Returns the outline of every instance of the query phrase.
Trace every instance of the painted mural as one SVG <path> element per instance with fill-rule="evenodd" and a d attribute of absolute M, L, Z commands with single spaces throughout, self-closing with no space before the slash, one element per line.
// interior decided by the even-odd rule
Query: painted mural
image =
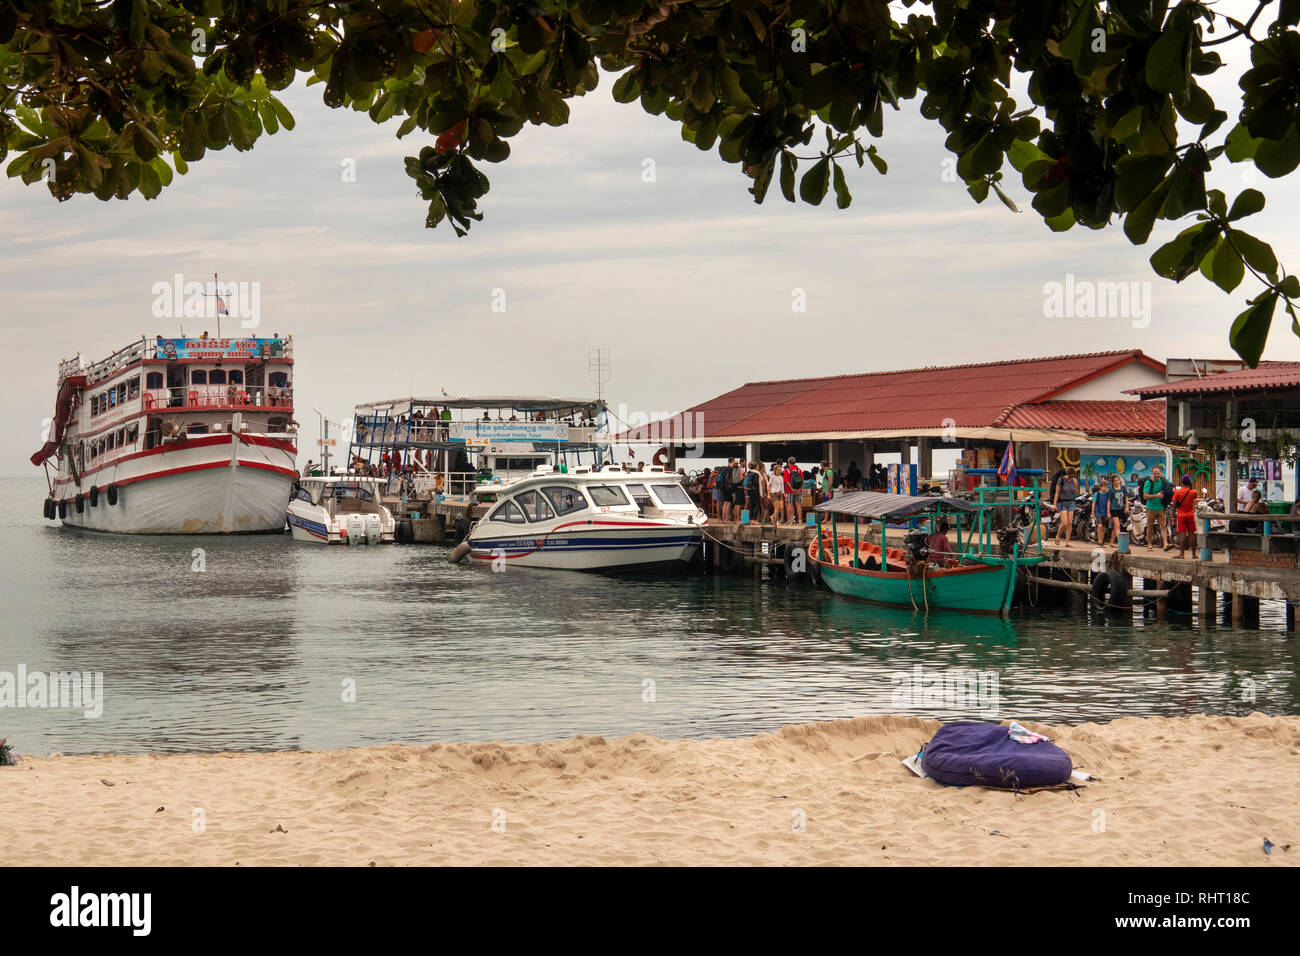
<path fill-rule="evenodd" d="M 1164 456 L 1158 452 L 1120 452 L 1084 453 L 1078 448 L 1063 447 L 1052 449 L 1058 467 L 1077 468 L 1082 481 L 1087 485 L 1093 484 L 1103 476 L 1119 474 L 1129 483 L 1135 475 L 1139 481 L 1147 478 L 1152 468 L 1165 465 Z"/>

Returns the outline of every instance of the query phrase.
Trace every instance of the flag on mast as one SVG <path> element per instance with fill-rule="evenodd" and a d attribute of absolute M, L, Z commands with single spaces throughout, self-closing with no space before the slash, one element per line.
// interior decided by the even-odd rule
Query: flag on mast
<path fill-rule="evenodd" d="M 997 472 L 1000 480 L 1007 486 L 1014 486 L 1016 479 L 1016 469 L 1013 440 L 1009 440 Z"/>

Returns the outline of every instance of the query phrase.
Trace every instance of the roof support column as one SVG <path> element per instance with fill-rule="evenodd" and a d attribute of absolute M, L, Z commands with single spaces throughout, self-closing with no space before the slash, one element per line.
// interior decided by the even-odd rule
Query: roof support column
<path fill-rule="evenodd" d="M 907 465 L 911 463 L 911 447 L 909 439 L 904 438 L 900 440 L 899 450 L 900 456 L 900 464 Z"/>
<path fill-rule="evenodd" d="M 918 469 L 922 478 L 933 478 L 932 455 L 929 437 L 918 437 Z"/>

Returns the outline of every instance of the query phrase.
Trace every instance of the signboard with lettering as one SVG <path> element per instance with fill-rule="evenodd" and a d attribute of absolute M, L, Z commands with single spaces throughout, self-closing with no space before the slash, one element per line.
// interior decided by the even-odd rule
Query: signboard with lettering
<path fill-rule="evenodd" d="M 569 424 L 553 421 L 532 422 L 528 421 L 518 422 L 492 420 L 488 421 L 451 423 L 449 438 L 453 440 L 461 440 L 472 445 L 483 445 L 514 442 L 567 442 L 569 435 Z"/>
<path fill-rule="evenodd" d="M 255 338 L 200 338 L 194 339 L 160 337 L 155 342 L 159 358 L 196 359 L 251 359 L 261 357 L 274 357 L 283 354 L 283 341 L 279 339 Z"/>

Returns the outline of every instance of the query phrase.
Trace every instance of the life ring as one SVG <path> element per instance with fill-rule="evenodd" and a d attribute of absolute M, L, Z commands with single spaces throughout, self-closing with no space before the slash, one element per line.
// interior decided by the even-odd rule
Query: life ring
<path fill-rule="evenodd" d="M 1118 571 L 1109 570 L 1097 574 L 1092 583 L 1090 591 L 1093 600 L 1107 609 L 1121 609 L 1131 606 L 1131 601 L 1126 584 L 1122 575 Z"/>
<path fill-rule="evenodd" d="M 657 450 L 652 457 L 652 465 L 666 468 L 668 465 L 668 450 L 666 446 Z"/>
<path fill-rule="evenodd" d="M 92 485 L 89 492 L 90 507 L 96 507 L 98 503 L 99 490 L 97 486 Z"/>
<path fill-rule="evenodd" d="M 116 485 L 110 485 L 106 491 L 107 501 L 110 506 L 116 506 L 119 499 L 119 493 Z"/>

